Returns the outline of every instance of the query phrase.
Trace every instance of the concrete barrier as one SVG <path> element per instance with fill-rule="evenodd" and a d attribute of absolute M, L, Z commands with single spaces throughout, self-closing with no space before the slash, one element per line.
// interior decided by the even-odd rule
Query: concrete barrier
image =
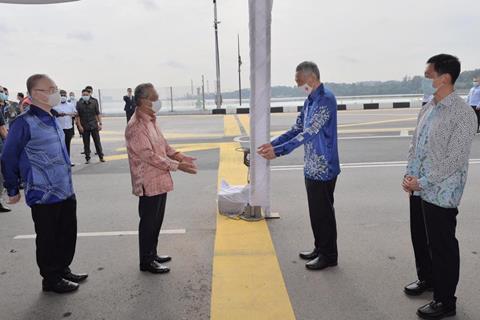
<path fill-rule="evenodd" d="M 363 104 L 363 109 L 366 110 L 370 110 L 379 109 L 380 107 L 379 103 L 365 103 L 367 104 Z"/>
<path fill-rule="evenodd" d="M 226 113 L 226 109 L 222 109 L 224 108 L 220 109 L 213 109 L 212 112 L 213 115 L 225 115 Z"/>
<path fill-rule="evenodd" d="M 393 108 L 410 108 L 410 102 L 394 102 L 393 104 Z"/>
<path fill-rule="evenodd" d="M 406 102 L 387 102 L 383 103 L 368 103 L 364 104 L 360 103 L 356 104 L 338 104 L 337 109 L 339 111 L 354 110 L 365 110 L 388 109 L 417 108 L 421 108 L 420 102 L 416 103 Z M 159 116 L 174 115 L 206 115 L 213 114 L 211 115 L 244 114 L 250 114 L 250 108 L 246 107 L 242 107 L 240 108 L 226 108 L 207 110 L 182 111 L 166 112 L 164 111 L 158 114 Z M 271 113 L 297 113 L 302 112 L 303 106 L 287 106 L 285 107 L 279 106 L 269 108 Z M 104 114 L 104 116 L 111 117 L 125 116 L 124 113 L 117 113 L 113 114 Z"/>

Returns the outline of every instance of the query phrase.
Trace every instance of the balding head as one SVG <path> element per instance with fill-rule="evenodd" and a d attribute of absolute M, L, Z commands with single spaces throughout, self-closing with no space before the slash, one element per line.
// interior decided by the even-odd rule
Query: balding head
<path fill-rule="evenodd" d="M 52 107 L 59 103 L 54 103 L 60 99 L 57 86 L 51 78 L 44 74 L 36 74 L 29 77 L 27 81 L 27 89 L 32 99 L 32 104 L 33 104 L 49 111 Z M 58 100 L 57 97 L 53 95 L 58 95 Z"/>

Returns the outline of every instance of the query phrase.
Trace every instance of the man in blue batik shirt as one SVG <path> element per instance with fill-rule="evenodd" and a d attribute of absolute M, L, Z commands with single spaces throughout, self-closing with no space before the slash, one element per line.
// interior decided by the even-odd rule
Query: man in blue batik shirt
<path fill-rule="evenodd" d="M 337 141 L 337 103 L 334 94 L 321 83 L 319 70 L 316 64 L 312 62 L 304 62 L 297 66 L 295 80 L 298 86 L 308 94 L 301 112 L 297 118 L 295 125 L 289 130 L 268 144 L 262 145 L 258 151 L 261 156 L 269 160 L 291 153 L 295 149 L 303 145 L 305 150 L 304 162 L 305 162 L 304 170 L 311 224 L 315 240 L 315 248 L 311 251 L 301 252 L 300 257 L 305 260 L 309 260 L 305 266 L 311 270 L 320 270 L 337 265 L 338 256 L 337 245 L 337 235 L 334 205 L 334 193 L 337 177 L 340 171 Z"/>
<path fill-rule="evenodd" d="M 41 275 L 43 279 L 42 284 L 43 291 L 52 291 L 58 293 L 65 293 L 77 290 L 80 282 L 87 278 L 88 274 L 73 274 L 69 268 L 74 256 L 77 236 L 76 199 L 73 188 L 70 159 L 65 144 L 64 133 L 52 113 L 52 108 L 60 103 L 60 95 L 56 85 L 47 75 L 37 74 L 30 77 L 27 81 L 27 89 L 32 99 L 32 103 L 29 110 L 18 116 L 12 123 L 3 150 L 1 161 L 1 168 L 4 178 L 4 185 L 8 192 L 10 205 L 20 202 L 20 182 L 25 184 L 25 197 L 27 204 L 31 209 L 36 235 L 36 256 Z"/>

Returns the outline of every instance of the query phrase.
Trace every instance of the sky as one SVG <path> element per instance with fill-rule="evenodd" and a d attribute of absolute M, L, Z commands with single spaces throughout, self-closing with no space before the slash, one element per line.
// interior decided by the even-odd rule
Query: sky
<path fill-rule="evenodd" d="M 215 61 L 213 19 L 213 0 L 82 0 L 77 2 L 49 5 L 28 5 L 0 4 L 0 84 L 17 91 L 24 90 L 26 77 L 34 73 L 48 73 L 62 89 L 77 90 L 89 85 L 104 89 L 133 87 L 141 82 L 151 82 L 158 86 L 189 86 L 193 79 L 195 87 L 200 85 L 203 73 L 212 91 L 215 79 Z M 400 80 L 406 75 L 418 75 L 423 73 L 425 62 L 430 56 L 440 53 L 450 53 L 460 57 L 464 71 L 480 67 L 479 54 L 480 2 L 471 0 L 408 0 L 396 1 L 374 0 L 274 0 L 272 30 L 272 84 L 293 86 L 295 66 L 303 60 L 315 61 L 319 66 L 323 82 L 350 82 L 374 80 Z M 237 59 L 237 33 L 240 36 L 243 87 L 249 87 L 248 0 L 217 0 L 218 4 L 222 91 L 236 90 L 238 86 Z"/>

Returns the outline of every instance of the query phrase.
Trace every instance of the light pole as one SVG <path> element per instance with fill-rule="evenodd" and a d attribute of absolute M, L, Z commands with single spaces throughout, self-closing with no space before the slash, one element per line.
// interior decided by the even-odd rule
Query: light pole
<path fill-rule="evenodd" d="M 221 87 L 220 84 L 220 59 L 219 55 L 218 34 L 218 24 L 221 22 L 217 20 L 217 5 L 216 0 L 213 0 L 214 6 L 214 20 L 215 38 L 215 42 L 216 64 L 216 91 L 215 102 L 218 110 L 222 105 Z"/>
<path fill-rule="evenodd" d="M 241 107 L 242 103 L 242 94 L 241 77 L 241 69 L 242 61 L 240 53 L 240 44 L 239 35 L 237 35 L 238 39 L 238 67 L 239 85 L 239 104 Z"/>

